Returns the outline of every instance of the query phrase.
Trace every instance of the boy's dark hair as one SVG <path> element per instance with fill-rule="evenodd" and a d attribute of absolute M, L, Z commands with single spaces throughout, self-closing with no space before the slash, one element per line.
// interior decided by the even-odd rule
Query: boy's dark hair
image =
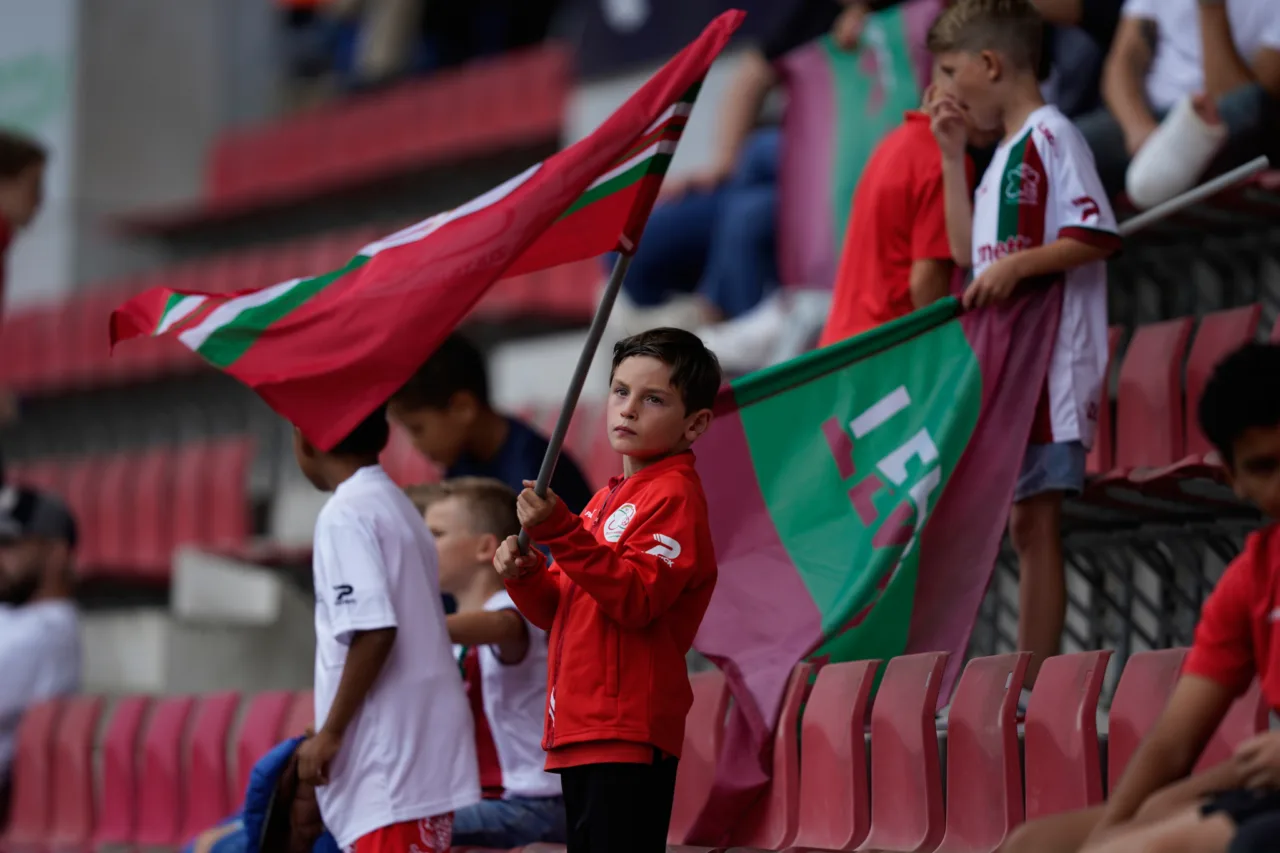
<path fill-rule="evenodd" d="M 488 375 L 484 357 L 477 347 L 464 337 L 455 333 L 449 336 L 404 385 L 391 397 L 391 402 L 408 410 L 432 409 L 441 410 L 447 408 L 452 397 L 459 392 L 470 392 L 480 405 L 487 408 L 490 404 Z"/>
<path fill-rule="evenodd" d="M 722 381 L 721 369 L 717 358 L 695 334 L 676 328 L 657 328 L 620 340 L 614 346 L 610 380 L 623 360 L 632 357 L 653 357 L 671 367 L 671 384 L 680 394 L 687 413 L 712 407 Z"/>
<path fill-rule="evenodd" d="M 975 53 L 990 50 L 1000 53 L 1020 69 L 1039 73 L 1041 69 L 1041 54 L 1045 27 L 1043 19 L 1029 0 L 958 0 L 942 12 L 932 25 L 927 36 L 927 47 L 934 55 L 957 52 Z"/>
<path fill-rule="evenodd" d="M 386 406 L 380 406 L 329 451 L 330 455 L 360 457 L 378 457 L 385 448 L 390 438 L 390 429 L 386 414 Z"/>
<path fill-rule="evenodd" d="M 484 477 L 458 477 L 435 483 L 408 487 L 405 492 L 423 515 L 434 502 L 453 497 L 463 500 L 472 523 L 472 532 L 494 534 L 500 541 L 520 533 L 521 527 L 517 514 L 517 494 L 511 487 L 497 479 Z"/>
<path fill-rule="evenodd" d="M 48 157 L 47 151 L 41 144 L 26 136 L 0 128 L 0 179 L 8 179 L 16 177 L 30 167 L 44 164 Z"/>
<path fill-rule="evenodd" d="M 1218 363 L 1203 390 L 1198 407 L 1198 417 L 1201 431 L 1217 450 L 1228 467 L 1234 466 L 1234 444 L 1250 428 L 1270 428 L 1280 426 L 1280 344 L 1266 344 L 1250 343 L 1231 353 Z"/>

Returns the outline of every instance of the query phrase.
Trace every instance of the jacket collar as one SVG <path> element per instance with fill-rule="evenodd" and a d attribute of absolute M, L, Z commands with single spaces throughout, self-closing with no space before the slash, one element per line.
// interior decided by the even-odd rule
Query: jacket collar
<path fill-rule="evenodd" d="M 693 470 L 695 466 L 695 457 L 692 450 L 686 450 L 674 454 L 647 466 L 635 474 L 628 477 L 624 475 L 618 475 L 610 479 L 608 486 L 612 489 L 617 487 L 625 481 L 642 482 L 661 475 L 666 472 L 681 469 Z"/>

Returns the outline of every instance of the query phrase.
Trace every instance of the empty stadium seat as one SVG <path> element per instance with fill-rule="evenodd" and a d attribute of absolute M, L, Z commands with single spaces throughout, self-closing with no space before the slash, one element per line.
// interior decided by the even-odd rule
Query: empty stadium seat
<path fill-rule="evenodd" d="M 1270 709 L 1263 696 L 1260 682 L 1255 678 L 1248 691 L 1235 701 L 1203 752 L 1195 770 L 1203 770 L 1229 759 L 1241 743 L 1259 733 L 1268 729 Z"/>
<path fill-rule="evenodd" d="M 300 736 L 314 725 L 314 697 L 312 689 L 297 692 L 294 697 L 283 722 L 281 733 L 281 737 L 293 737 Z"/>
<path fill-rule="evenodd" d="M 89 848 L 95 828 L 95 794 L 94 749 L 95 739 L 104 704 L 101 696 L 80 696 L 67 700 L 56 733 L 53 752 L 54 758 L 52 767 L 53 789 L 52 819 L 47 844 L 48 849 L 55 851 L 83 851 Z"/>
<path fill-rule="evenodd" d="M 719 669 L 695 674 L 690 679 L 693 695 L 693 702 L 687 717 L 681 757 L 678 765 L 674 800 L 668 835 L 668 843 L 675 845 L 683 844 L 707 800 L 712 787 L 723 735 L 729 695 L 724 674 Z"/>
<path fill-rule="evenodd" d="M 1102 778 L 1096 713 L 1111 650 L 1102 650 L 1055 656 L 1045 660 L 1039 673 L 1027 708 L 1024 736 L 1025 758 L 1025 816 L 1028 821 L 1048 815 L 1095 805 L 1103 800 Z"/>
<path fill-rule="evenodd" d="M 227 760 L 230 729 L 240 702 L 240 695 L 234 691 L 208 694 L 199 699 L 186 749 L 184 798 L 182 840 L 190 840 L 200 832 L 213 826 L 230 814 L 234 806 L 228 796 L 230 774 Z"/>
<path fill-rule="evenodd" d="M 270 691 L 257 695 L 250 701 L 235 741 L 235 770 L 231 788 L 229 792 L 232 804 L 239 802 L 246 790 L 254 764 L 284 738 L 282 732 L 285 720 L 295 697 L 288 691 Z"/>
<path fill-rule="evenodd" d="M 852 850 L 866 838 L 870 824 L 869 772 L 864 731 L 878 661 L 859 661 L 826 665 L 819 672 L 805 709 L 801 730 L 800 795 L 800 813 L 798 830 L 794 842 L 797 849 L 832 850 Z"/>
<path fill-rule="evenodd" d="M 181 833 L 184 823 L 185 778 L 183 771 L 182 751 L 185 734 L 196 700 L 188 695 L 159 699 L 144 727 L 138 782 L 136 844 L 140 846 L 174 847 L 182 841 Z"/>
<path fill-rule="evenodd" d="M 1030 655 L 1023 653 L 971 659 L 963 672 L 951 704 L 947 729 L 947 795 L 946 828 L 938 853 L 993 853 L 1023 818 L 1023 782 L 1017 719 L 1018 701 Z"/>
<path fill-rule="evenodd" d="M 252 457 L 252 442 L 245 438 L 229 438 L 184 446 L 178 453 L 174 475 L 173 542 L 175 546 L 190 545 L 217 551 L 234 552 L 245 547 L 249 538 L 250 508 L 248 497 L 248 472 Z"/>
<path fill-rule="evenodd" d="M 101 776 L 101 797 L 93 848 L 98 849 L 109 846 L 133 846 L 137 833 L 140 784 L 138 755 L 143 725 L 151 705 L 150 697 L 133 696 L 120 699 L 113 709 L 102 743 Z"/>
<path fill-rule="evenodd" d="M 135 501 L 135 511 L 130 514 L 131 541 L 132 545 L 129 559 L 141 579 L 168 580 L 174 545 L 174 492 L 177 461 L 175 450 L 161 447 L 150 449 L 141 455 L 133 472 Z"/>
<path fill-rule="evenodd" d="M 857 850 L 933 851 L 946 829 L 936 723 L 937 702 L 948 653 L 937 652 L 896 657 L 888 663 L 871 711 L 871 823 L 868 835 Z"/>
<path fill-rule="evenodd" d="M 1187 650 L 1182 648 L 1137 652 L 1129 657 L 1120 676 L 1110 708 L 1108 731 L 1107 770 L 1108 790 L 1114 790 L 1130 759 L 1163 710 L 1180 674 Z"/>
<path fill-rule="evenodd" d="M 17 730 L 14 760 L 12 767 L 9 822 L 0 845 L 6 853 L 21 853 L 40 850 L 46 844 L 54 808 L 53 767 L 54 743 L 65 701 L 56 699 L 27 708 Z"/>
<path fill-rule="evenodd" d="M 1104 387 L 1096 428 L 1096 434 L 1094 444 L 1086 460 L 1086 472 L 1091 478 L 1111 471 L 1114 466 L 1114 449 L 1115 439 L 1112 415 L 1112 405 L 1108 388 Z M 1109 351 L 1107 376 L 1123 336 L 1124 330 L 1122 326 L 1113 326 L 1108 329 L 1108 345 Z"/>
<path fill-rule="evenodd" d="M 793 669 L 780 709 L 773 740 L 771 777 L 769 785 L 761 800 L 736 824 L 731 837 L 733 846 L 767 850 L 784 850 L 790 847 L 796 836 L 799 822 L 800 774 L 800 758 L 799 727 L 801 712 L 814 668 L 811 664 L 801 663 Z"/>
<path fill-rule="evenodd" d="M 98 509 L 97 530 L 98 541 L 95 549 L 97 557 L 97 573 L 108 575 L 131 574 L 133 569 L 130 551 L 135 545 L 130 529 L 133 514 L 137 511 L 134 489 L 139 460 L 137 456 L 122 453 L 106 458 L 99 471 L 100 479 L 96 485 Z M 155 523 L 158 519 L 147 517 L 148 523 Z"/>

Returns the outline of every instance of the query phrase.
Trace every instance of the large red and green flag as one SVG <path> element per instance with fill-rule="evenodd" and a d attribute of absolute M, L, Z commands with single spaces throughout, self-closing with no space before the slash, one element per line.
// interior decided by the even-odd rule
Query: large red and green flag
<path fill-rule="evenodd" d="M 634 252 L 704 76 L 744 17 L 732 10 L 717 17 L 697 39 L 663 67 L 591 135 L 470 202 L 366 246 L 341 269 L 319 276 L 295 279 L 261 289 L 228 294 L 198 293 L 155 288 L 125 303 L 111 315 L 111 343 L 135 336 L 171 335 L 213 365 L 248 385 L 319 448 L 330 448 L 395 392 L 460 322 L 494 283 L 505 277 L 593 257 L 611 251 Z"/>
<path fill-rule="evenodd" d="M 713 426 L 698 442 L 698 465 L 707 498 L 719 566 L 718 585 L 694 645 L 724 671 L 734 697 L 713 793 L 687 842 L 718 845 L 768 781 L 767 750 L 789 674 L 797 662 L 877 659 L 938 649 L 953 653 L 943 695 L 949 694 L 993 567 L 1050 357 L 1060 311 L 1060 284 L 1003 307 L 962 314 L 953 298 L 843 342 L 737 380 L 721 393 Z"/>

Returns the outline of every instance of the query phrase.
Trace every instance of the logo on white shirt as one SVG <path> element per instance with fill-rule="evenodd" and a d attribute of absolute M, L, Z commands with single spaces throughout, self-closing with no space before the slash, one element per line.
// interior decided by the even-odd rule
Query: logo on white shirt
<path fill-rule="evenodd" d="M 1006 171 L 1005 195 L 1007 200 L 1023 205 L 1035 206 L 1039 203 L 1040 193 L 1041 174 L 1032 166 L 1022 163 Z"/>
<path fill-rule="evenodd" d="M 680 543 L 672 538 L 661 534 L 654 534 L 653 538 L 658 544 L 648 550 L 647 554 L 656 556 L 671 566 L 680 555 L 682 550 Z"/>
<path fill-rule="evenodd" d="M 352 585 L 348 584 L 339 584 L 334 586 L 334 589 L 337 594 L 334 601 L 334 605 L 345 605 L 354 604 L 355 600 L 353 596 L 354 590 Z"/>
<path fill-rule="evenodd" d="M 610 542 L 617 542 L 629 525 L 636 513 L 636 507 L 631 503 L 625 503 L 609 516 L 604 525 L 604 538 Z"/>

